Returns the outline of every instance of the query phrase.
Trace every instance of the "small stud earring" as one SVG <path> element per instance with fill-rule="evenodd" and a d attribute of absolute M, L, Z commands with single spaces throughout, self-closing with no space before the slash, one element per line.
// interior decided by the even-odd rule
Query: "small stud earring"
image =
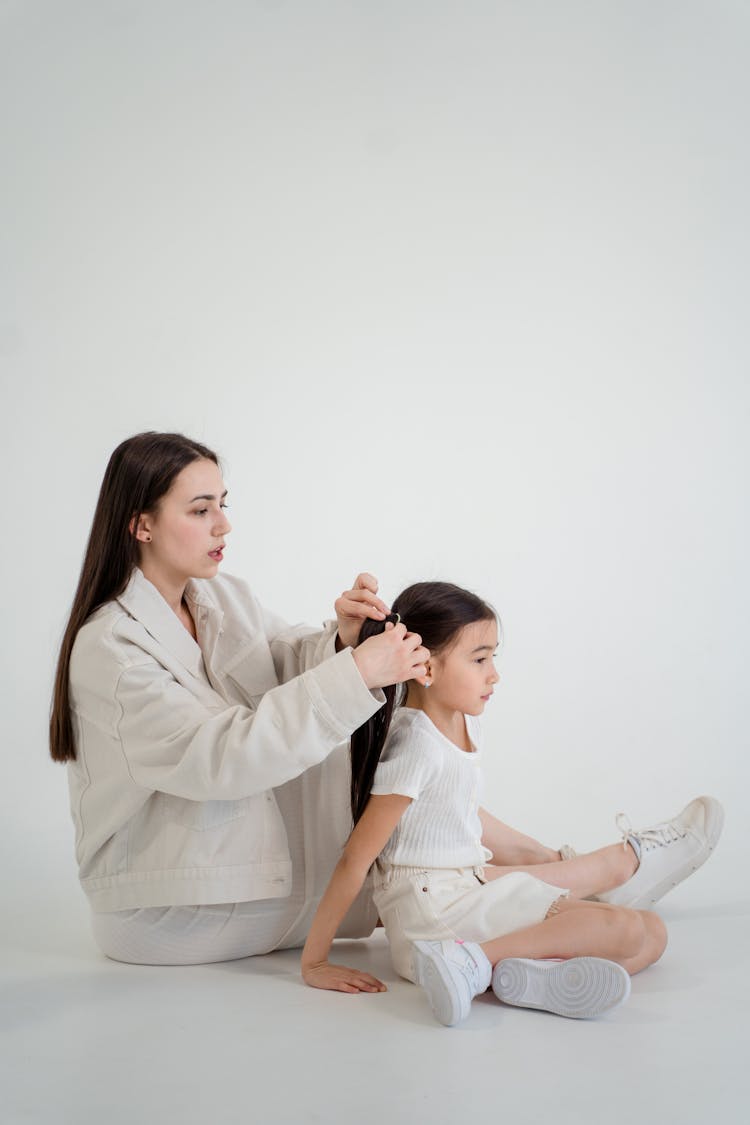
<path fill-rule="evenodd" d="M 145 537 L 145 541 L 147 542 L 151 542 L 151 537 L 152 536 L 148 535 Z"/>
<path fill-rule="evenodd" d="M 425 679 L 424 683 L 424 687 L 428 689 L 431 685 L 431 680 L 429 679 Z"/>

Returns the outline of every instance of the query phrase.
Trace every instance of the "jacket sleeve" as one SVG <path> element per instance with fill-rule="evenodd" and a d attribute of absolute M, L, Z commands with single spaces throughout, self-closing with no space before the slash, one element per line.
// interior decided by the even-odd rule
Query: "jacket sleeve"
<path fill-rule="evenodd" d="M 322 630 L 303 625 L 290 625 L 281 618 L 262 607 L 262 616 L 265 635 L 268 642 L 278 680 L 282 683 L 318 665 L 336 654 L 335 643 L 337 632 L 337 620 L 327 621 Z"/>
<path fill-rule="evenodd" d="M 240 705 L 229 705 L 217 695 L 215 710 L 198 700 L 155 660 L 144 661 L 123 669 L 118 679 L 116 691 L 118 737 L 130 774 L 137 785 L 192 800 L 227 800 L 250 796 L 285 783 L 321 761 L 379 708 L 385 697 L 366 688 L 350 651 L 346 650 L 265 693 L 256 710 Z"/>

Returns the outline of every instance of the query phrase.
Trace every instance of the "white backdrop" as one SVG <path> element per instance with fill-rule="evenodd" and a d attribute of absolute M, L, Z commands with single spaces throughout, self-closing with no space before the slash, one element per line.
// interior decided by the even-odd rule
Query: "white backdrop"
<path fill-rule="evenodd" d="M 5 500 L 2 845 L 14 858 L 9 895 L 31 904 L 41 896 L 76 936 L 85 919 L 75 880 L 64 771 L 46 760 L 46 726 L 52 670 L 104 464 L 117 442 L 142 429 L 176 429 L 209 443 L 224 457 L 234 526 L 224 568 L 247 577 L 263 601 L 292 620 L 320 621 L 360 568 L 375 571 L 388 598 L 413 580 L 442 576 L 473 588 L 497 605 L 505 626 L 501 687 L 487 714 L 487 804 L 551 844 L 595 845 L 612 837 L 614 812 L 627 808 L 635 823 L 672 813 L 697 792 L 713 792 L 728 805 L 728 830 L 705 892 L 731 894 L 747 849 L 742 831 L 748 767 L 748 483 L 747 200 L 750 196 L 750 6 L 733 0 L 283 2 L 235 0 L 4 0 L 0 4 L 3 236 L 0 335 Z"/>

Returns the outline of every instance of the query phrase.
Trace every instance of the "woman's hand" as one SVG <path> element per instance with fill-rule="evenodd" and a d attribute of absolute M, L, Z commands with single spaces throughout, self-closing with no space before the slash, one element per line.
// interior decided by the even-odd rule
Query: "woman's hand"
<path fill-rule="evenodd" d="M 384 633 L 366 639 L 354 649 L 353 656 L 367 688 L 380 688 L 414 679 L 423 683 L 427 675 L 426 664 L 430 655 L 429 650 L 421 645 L 421 638 L 418 634 L 408 632 L 402 622 L 396 625 L 387 621 Z"/>
<path fill-rule="evenodd" d="M 361 573 L 356 578 L 352 589 L 344 592 L 335 602 L 335 608 L 338 625 L 338 637 L 341 643 L 341 647 L 354 646 L 357 641 L 362 623 L 367 618 L 382 621 L 389 612 L 388 606 L 377 597 L 378 583 L 376 578 L 368 573 Z"/>
<path fill-rule="evenodd" d="M 303 978 L 307 984 L 313 987 L 350 993 L 367 992 L 373 993 L 387 991 L 386 986 L 371 974 L 344 966 L 335 965 L 326 961 L 308 966 L 303 965 L 302 972 Z"/>

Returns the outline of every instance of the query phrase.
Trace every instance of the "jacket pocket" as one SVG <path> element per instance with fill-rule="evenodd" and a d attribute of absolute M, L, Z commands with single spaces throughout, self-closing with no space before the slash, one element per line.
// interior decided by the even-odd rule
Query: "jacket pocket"
<path fill-rule="evenodd" d="M 192 801 L 164 793 L 158 795 L 161 814 L 168 820 L 197 831 L 209 830 L 245 816 L 248 810 L 249 798 L 234 800 Z"/>

